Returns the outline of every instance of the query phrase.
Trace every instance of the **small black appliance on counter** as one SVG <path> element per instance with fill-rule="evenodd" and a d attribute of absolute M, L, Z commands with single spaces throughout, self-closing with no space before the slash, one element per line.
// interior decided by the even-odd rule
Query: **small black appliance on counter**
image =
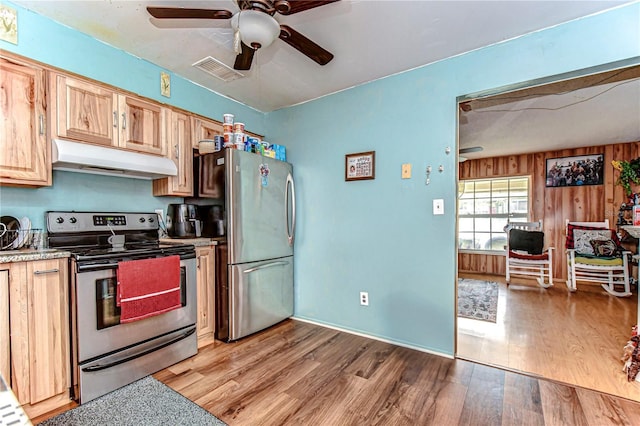
<path fill-rule="evenodd" d="M 201 223 L 197 206 L 192 204 L 169 204 L 167 211 L 166 224 L 168 236 L 172 238 L 196 238 L 201 236 Z"/>

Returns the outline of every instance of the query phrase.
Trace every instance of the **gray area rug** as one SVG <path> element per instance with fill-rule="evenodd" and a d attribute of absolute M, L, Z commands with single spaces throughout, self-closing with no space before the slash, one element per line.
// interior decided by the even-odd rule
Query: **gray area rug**
<path fill-rule="evenodd" d="M 498 290 L 498 284 L 494 282 L 470 279 L 459 279 L 458 286 L 458 317 L 468 318 L 472 319 L 492 322 L 496 322 L 497 314 Z"/>
<path fill-rule="evenodd" d="M 225 426 L 226 424 L 199 406 L 152 377 L 148 376 L 140 380 L 43 422 L 39 425 L 52 426 L 59 426 L 66 425 L 78 426 L 101 425 L 161 426 L 187 425 L 192 426 L 216 425 Z"/>

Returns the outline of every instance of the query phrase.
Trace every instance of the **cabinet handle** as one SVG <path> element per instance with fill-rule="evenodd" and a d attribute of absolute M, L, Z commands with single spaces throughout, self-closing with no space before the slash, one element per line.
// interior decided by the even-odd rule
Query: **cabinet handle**
<path fill-rule="evenodd" d="M 125 129 L 126 129 L 126 114 L 124 113 L 122 113 L 122 128 Z"/>
<path fill-rule="evenodd" d="M 175 156 L 177 160 L 180 158 L 179 144 L 176 144 L 175 147 Z"/>
<path fill-rule="evenodd" d="M 44 125 L 44 116 L 41 114 L 39 117 L 39 123 L 40 129 L 39 133 L 40 135 L 44 135 L 44 130 L 45 132 Z"/>
<path fill-rule="evenodd" d="M 34 275 L 40 275 L 52 273 L 58 273 L 60 269 L 56 268 L 55 269 L 43 270 L 38 270 L 34 271 Z"/>
<path fill-rule="evenodd" d="M 117 113 L 115 110 L 113 113 L 113 127 L 116 128 L 118 127 L 118 118 Z"/>

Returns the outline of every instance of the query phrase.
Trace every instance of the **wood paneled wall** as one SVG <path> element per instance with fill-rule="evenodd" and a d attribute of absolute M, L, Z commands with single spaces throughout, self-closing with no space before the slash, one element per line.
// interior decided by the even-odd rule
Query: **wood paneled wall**
<path fill-rule="evenodd" d="M 629 142 L 601 146 L 509 156 L 470 160 L 459 164 L 459 180 L 531 175 L 530 210 L 531 220 L 543 220 L 545 235 L 545 245 L 555 247 L 554 264 L 554 279 L 564 281 L 567 277 L 564 247 L 565 241 L 565 220 L 580 221 L 599 221 L 608 218 L 612 228 L 615 228 L 620 204 L 627 201 L 622 186 L 615 185 L 619 173 L 611 164 L 612 160 L 629 160 L 640 157 L 640 142 Z M 546 188 L 545 169 L 546 159 L 551 158 L 597 154 L 604 153 L 604 185 L 579 186 Z M 504 255 L 458 253 L 458 271 L 463 272 L 470 272 L 505 275 L 505 260 Z M 640 186 L 634 190 L 640 193 Z"/>

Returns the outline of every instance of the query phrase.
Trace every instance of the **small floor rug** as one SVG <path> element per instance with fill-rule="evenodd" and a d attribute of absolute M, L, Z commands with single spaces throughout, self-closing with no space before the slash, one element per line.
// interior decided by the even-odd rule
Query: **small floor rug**
<path fill-rule="evenodd" d="M 458 317 L 468 318 L 472 319 L 492 322 L 496 322 L 497 314 L 498 290 L 498 284 L 494 282 L 470 279 L 459 279 L 458 286 Z"/>
<path fill-rule="evenodd" d="M 150 376 L 144 378 L 101 397 L 40 423 L 45 426 L 90 426 L 97 425 L 166 426 L 183 425 L 203 426 L 207 425 L 226 426 L 226 424 L 196 404 L 157 380 Z"/>

